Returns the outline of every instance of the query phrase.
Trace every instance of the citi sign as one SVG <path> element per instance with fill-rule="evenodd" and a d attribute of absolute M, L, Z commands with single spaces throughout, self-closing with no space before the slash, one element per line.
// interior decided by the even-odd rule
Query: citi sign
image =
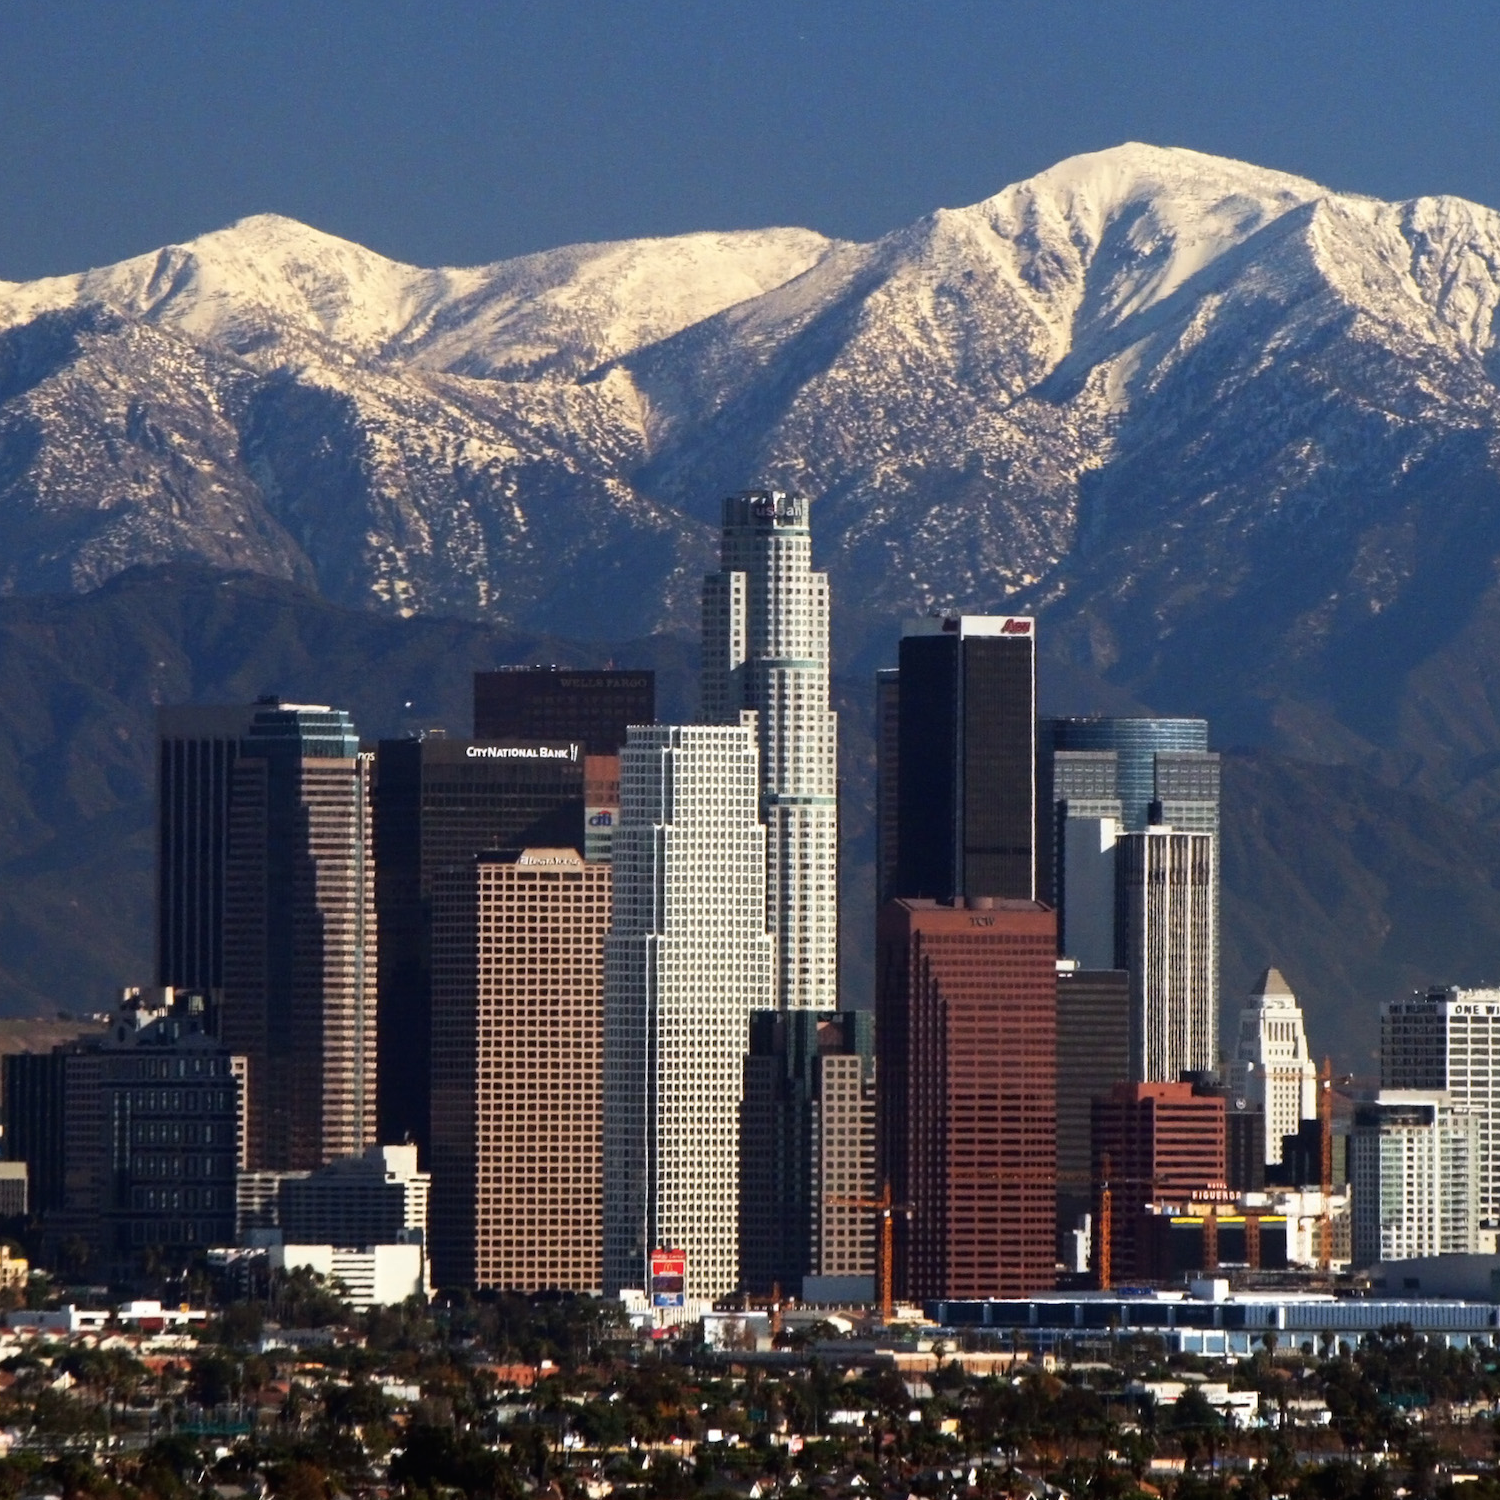
<path fill-rule="evenodd" d="M 587 817 L 587 826 L 594 828 L 612 828 L 615 821 L 615 809 L 597 809 L 590 811 Z"/>

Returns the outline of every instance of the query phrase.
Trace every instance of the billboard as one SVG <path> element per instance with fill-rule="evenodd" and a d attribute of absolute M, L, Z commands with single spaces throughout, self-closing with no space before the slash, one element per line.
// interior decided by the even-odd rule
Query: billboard
<path fill-rule="evenodd" d="M 611 857 L 613 833 L 619 818 L 618 806 L 588 805 L 585 809 L 584 850 L 585 858 L 591 862 L 608 861 Z"/>
<path fill-rule="evenodd" d="M 685 1252 L 679 1250 L 655 1249 L 650 1253 L 650 1279 L 651 1305 L 655 1308 L 682 1308 L 685 1304 Z"/>

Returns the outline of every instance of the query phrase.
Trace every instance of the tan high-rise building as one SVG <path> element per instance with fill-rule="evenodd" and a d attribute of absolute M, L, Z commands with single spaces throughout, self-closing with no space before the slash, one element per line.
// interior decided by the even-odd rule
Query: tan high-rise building
<path fill-rule="evenodd" d="M 873 1276 L 876 1271 L 877 1218 L 869 1209 L 856 1206 L 876 1197 L 876 1117 L 875 1060 L 869 1051 L 849 1050 L 821 1054 L 817 1062 L 819 1072 L 815 1116 L 817 1134 L 814 1261 L 819 1276 Z"/>
<path fill-rule="evenodd" d="M 468 865 L 436 874 L 433 886 L 432 1265 L 436 1285 L 597 1292 L 602 1285 L 601 1194 L 603 942 L 610 923 L 610 866 L 586 861 L 573 849 L 530 849 L 482 855 Z"/>
<path fill-rule="evenodd" d="M 348 713 L 319 706 L 289 705 L 269 700 L 257 706 L 232 771 L 225 866 L 222 1038 L 231 1051 L 246 1056 L 248 1069 L 247 1164 L 256 1169 L 309 1169 L 360 1152 L 376 1138 L 376 932 L 370 808 L 370 766 Z"/>

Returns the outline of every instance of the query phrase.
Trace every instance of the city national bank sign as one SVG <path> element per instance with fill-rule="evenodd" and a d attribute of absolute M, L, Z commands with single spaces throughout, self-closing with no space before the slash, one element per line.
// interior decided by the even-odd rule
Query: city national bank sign
<path fill-rule="evenodd" d="M 550 760 L 563 760 L 576 762 L 579 758 L 579 747 L 576 743 L 565 746 L 527 745 L 507 746 L 485 745 L 469 745 L 466 750 L 467 758 Z"/>

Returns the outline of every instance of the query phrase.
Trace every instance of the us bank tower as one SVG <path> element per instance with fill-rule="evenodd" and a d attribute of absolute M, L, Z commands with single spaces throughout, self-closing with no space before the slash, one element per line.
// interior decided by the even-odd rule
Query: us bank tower
<path fill-rule="evenodd" d="M 827 574 L 812 571 L 807 500 L 776 490 L 756 490 L 724 500 L 720 571 L 706 576 L 703 594 L 703 713 L 708 723 L 735 724 L 745 711 L 754 711 L 759 754 L 761 815 L 767 835 L 767 928 L 775 937 L 776 1001 L 780 1009 L 834 1010 L 837 1005 L 837 719 L 829 707 L 829 592 Z"/>

